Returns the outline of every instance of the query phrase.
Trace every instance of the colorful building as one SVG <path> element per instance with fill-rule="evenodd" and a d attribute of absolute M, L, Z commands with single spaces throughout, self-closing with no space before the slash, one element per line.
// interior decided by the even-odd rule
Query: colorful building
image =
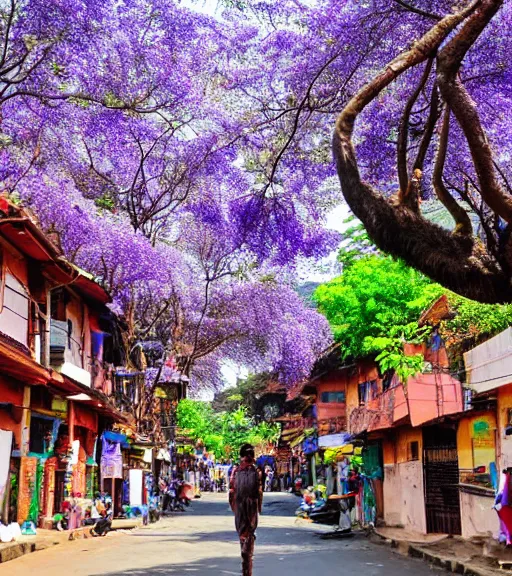
<path fill-rule="evenodd" d="M 115 347 L 112 339 L 114 318 L 107 308 L 109 296 L 91 277 L 65 260 L 60 251 L 41 231 L 31 214 L 5 202 L 0 217 L 0 497 L 3 521 L 16 520 L 21 523 L 28 519 L 43 525 L 51 525 L 53 516 L 59 510 L 63 500 L 72 494 L 91 495 L 98 480 L 98 436 L 117 422 L 129 423 L 127 418 L 116 409 L 110 397 L 111 389 L 110 371 L 115 359 Z"/>
<path fill-rule="evenodd" d="M 512 413 L 512 329 L 509 328 L 464 354 L 467 380 L 467 384 L 472 393 L 473 410 L 462 419 L 459 426 L 459 459 L 461 471 L 461 486 L 460 495 L 463 530 L 463 535 L 467 537 L 491 534 L 497 538 L 500 531 L 498 517 L 493 507 L 501 471 L 512 467 L 512 439 L 511 433 Z"/>

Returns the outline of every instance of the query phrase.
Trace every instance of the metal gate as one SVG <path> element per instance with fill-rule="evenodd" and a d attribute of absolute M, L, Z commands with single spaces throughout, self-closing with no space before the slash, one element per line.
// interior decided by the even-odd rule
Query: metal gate
<path fill-rule="evenodd" d="M 461 523 L 459 493 L 458 485 L 459 477 L 458 460 L 455 431 L 450 429 L 436 429 L 424 429 L 424 478 L 427 533 L 443 533 L 455 535 L 461 535 Z"/>

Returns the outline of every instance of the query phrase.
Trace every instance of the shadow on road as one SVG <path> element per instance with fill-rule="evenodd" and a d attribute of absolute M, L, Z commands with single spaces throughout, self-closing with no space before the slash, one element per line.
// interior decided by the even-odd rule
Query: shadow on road
<path fill-rule="evenodd" d="M 239 542 L 233 525 L 233 530 L 211 531 L 181 532 L 164 531 L 162 532 L 135 532 L 129 536 L 133 538 L 158 538 L 160 542 Z M 268 546 L 280 546 L 305 541 L 313 542 L 319 540 L 314 533 L 308 530 L 293 528 L 270 527 L 266 526 L 258 529 L 257 536 L 257 544 Z"/>
<path fill-rule="evenodd" d="M 287 550 L 283 549 L 259 554 L 256 550 L 254 562 L 254 576 L 310 576 L 314 574 L 338 574 L 342 572 L 356 571 L 363 576 L 395 576 L 399 575 L 418 576 L 432 576 L 432 569 L 420 561 L 402 558 L 378 550 L 367 550 L 362 554 L 346 549 L 331 550 L 329 554 L 324 550 Z M 193 574 L 199 576 L 240 576 L 241 570 L 239 557 L 210 557 L 195 561 L 179 563 L 156 564 L 150 567 L 92 574 L 90 576 L 157 576 Z"/>

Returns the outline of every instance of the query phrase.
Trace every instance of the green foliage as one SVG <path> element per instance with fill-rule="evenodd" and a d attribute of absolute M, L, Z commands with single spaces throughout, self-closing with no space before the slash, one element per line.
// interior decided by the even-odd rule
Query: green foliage
<path fill-rule="evenodd" d="M 482 304 L 462 297 L 453 293 L 448 293 L 450 304 L 456 315 L 454 319 L 444 322 L 441 329 L 441 334 L 448 346 L 452 347 L 461 345 L 465 348 L 475 345 L 497 334 L 512 325 L 512 304 Z"/>
<path fill-rule="evenodd" d="M 237 410 L 240 406 L 244 406 L 250 416 L 256 416 L 256 408 L 259 395 L 267 386 L 270 378 L 268 374 L 247 375 L 247 378 L 238 379 L 236 386 L 228 388 L 216 394 L 212 404 L 215 411 L 220 412 L 231 412 Z"/>
<path fill-rule="evenodd" d="M 209 453 L 214 453 L 217 458 L 236 457 L 242 444 L 248 442 L 256 446 L 263 443 L 276 441 L 280 431 L 277 425 L 265 423 L 256 424 L 253 418 L 249 416 L 245 407 L 241 406 L 233 411 L 220 412 L 214 409 L 211 403 L 186 399 L 179 403 L 177 413 L 178 425 L 195 441 L 201 440 Z"/>
<path fill-rule="evenodd" d="M 379 252 L 369 237 L 367 232 L 362 223 L 353 216 L 349 216 L 343 223 L 352 225 L 343 232 L 343 242 L 338 254 L 338 260 L 343 263 L 345 268 L 366 255 L 379 254 Z"/>
<path fill-rule="evenodd" d="M 95 199 L 95 203 L 98 208 L 112 212 L 115 208 L 115 202 L 111 195 L 107 194 L 105 194 Z"/>
<path fill-rule="evenodd" d="M 443 293 L 443 289 L 418 272 L 410 268 L 403 263 L 387 256 L 367 255 L 353 261 L 350 265 L 346 266 L 342 275 L 327 283 L 322 285 L 315 291 L 314 298 L 320 310 L 327 318 L 332 328 L 336 340 L 341 343 L 344 357 L 363 357 L 370 354 L 381 352 L 395 345 L 397 340 L 406 341 L 421 339 L 424 335 L 417 332 L 417 321 L 422 311 L 430 305 L 434 299 Z"/>
<path fill-rule="evenodd" d="M 395 341 L 378 355 L 376 359 L 382 372 L 393 370 L 401 382 L 407 383 L 408 379 L 422 371 L 424 364 L 424 358 L 422 354 L 410 356 L 404 354 L 403 347 L 403 342 Z"/>
<path fill-rule="evenodd" d="M 371 249 L 371 243 L 366 235 L 356 226 L 349 234 L 351 240 L 340 252 L 339 258 L 344 264 L 343 274 L 329 282 L 318 287 L 314 295 L 314 300 L 331 325 L 336 340 L 341 343 L 343 358 L 376 355 L 382 372 L 393 368 L 402 381 L 422 370 L 423 361 L 421 355 L 406 357 L 403 352 L 403 342 L 422 343 L 429 335 L 429 328 L 419 328 L 417 322 L 422 312 L 426 309 L 442 294 L 446 292 L 451 307 L 456 314 L 455 319 L 442 322 L 441 334 L 449 348 L 456 354 L 456 346 L 462 351 L 500 332 L 512 324 L 512 304 L 502 305 L 488 305 L 472 301 L 445 290 L 402 262 L 380 254 L 364 254 L 357 250 Z"/>

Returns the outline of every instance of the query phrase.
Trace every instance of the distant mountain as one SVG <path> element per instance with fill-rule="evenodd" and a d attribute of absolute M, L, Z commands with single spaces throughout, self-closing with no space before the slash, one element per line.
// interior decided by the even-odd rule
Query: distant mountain
<path fill-rule="evenodd" d="M 305 282 L 300 284 L 296 286 L 296 290 L 301 297 L 303 298 L 306 303 L 312 307 L 316 307 L 312 300 L 313 293 L 320 284 L 319 282 L 308 281 L 310 282 Z"/>

